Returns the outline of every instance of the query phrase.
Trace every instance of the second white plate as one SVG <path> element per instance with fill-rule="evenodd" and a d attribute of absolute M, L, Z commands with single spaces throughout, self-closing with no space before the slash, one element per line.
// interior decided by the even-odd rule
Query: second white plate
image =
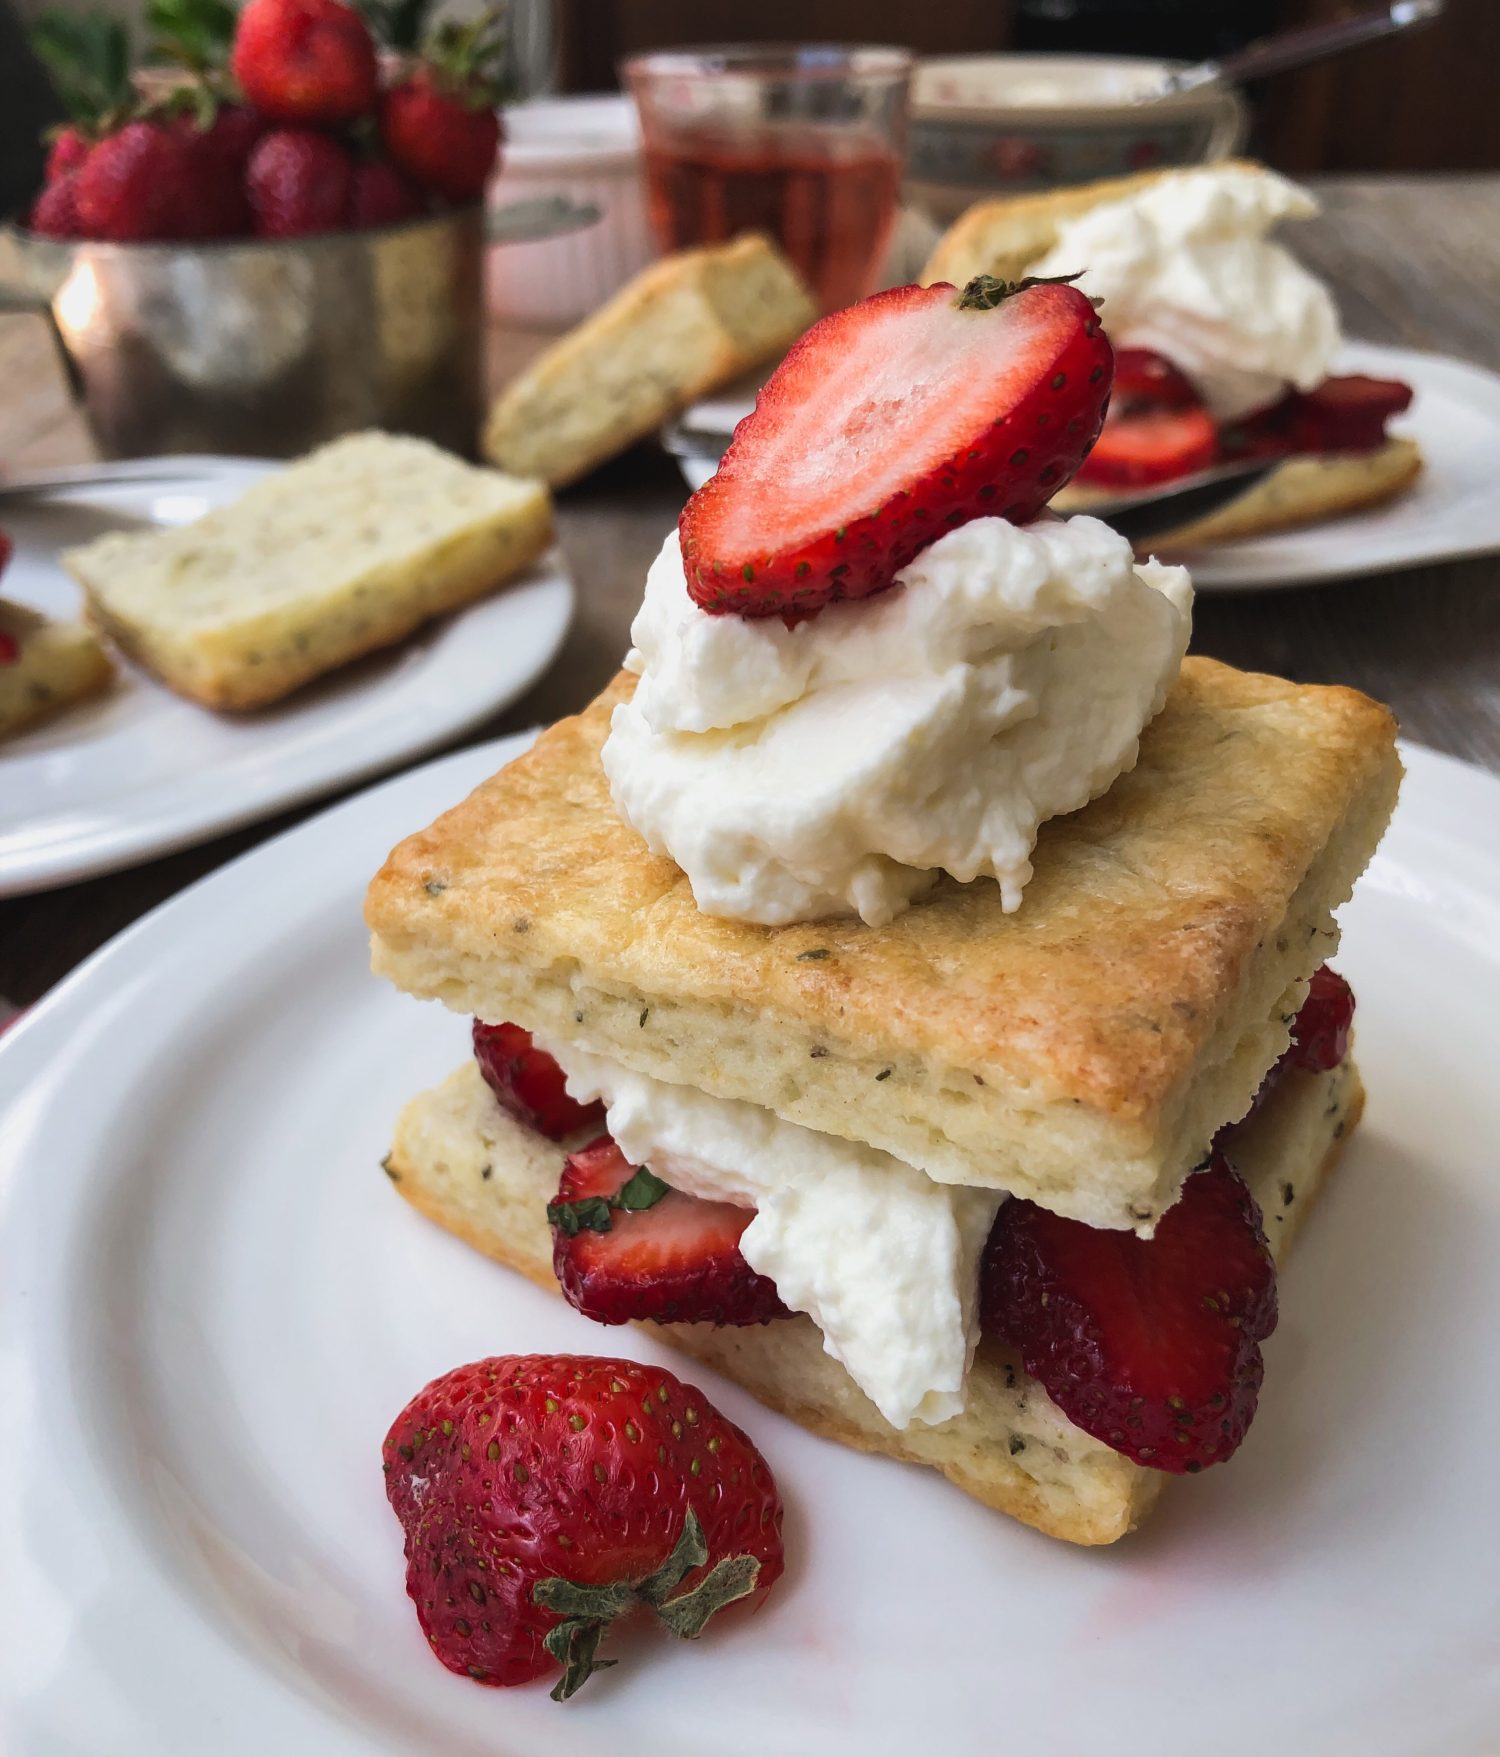
<path fill-rule="evenodd" d="M 554 658 L 571 619 L 574 587 L 557 548 L 495 595 L 425 628 L 401 645 L 344 668 L 271 708 L 242 716 L 219 715 L 181 699 L 124 660 L 110 693 L 0 744 L 0 897 L 85 879 L 201 841 L 423 754 L 489 717 L 522 694 Z M 61 618 L 81 616 L 81 592 L 57 560 L 61 550 L 128 522 L 179 524 L 231 499 L 274 465 L 246 458 L 160 459 L 168 478 L 150 483 L 128 480 L 0 507 L 0 521 L 16 542 L 15 554 L 0 586 L 5 595 Z"/>

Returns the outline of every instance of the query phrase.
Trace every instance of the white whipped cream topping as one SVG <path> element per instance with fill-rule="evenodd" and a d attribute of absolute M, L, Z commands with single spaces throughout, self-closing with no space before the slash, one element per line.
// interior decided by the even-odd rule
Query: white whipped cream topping
<path fill-rule="evenodd" d="M 1000 1201 L 1000 1192 L 937 1185 L 919 1171 L 881 1151 L 797 1126 L 760 1107 L 656 1080 L 565 1043 L 545 1045 L 565 1069 L 569 1092 L 582 1102 L 605 1100 L 609 1131 L 627 1157 L 688 1194 L 756 1208 L 740 1243 L 749 1266 L 773 1280 L 784 1303 L 817 1323 L 826 1346 L 893 1427 L 941 1422 L 960 1412 L 978 1334 L 978 1262 Z"/>
<path fill-rule="evenodd" d="M 1238 165 L 1177 172 L 1063 223 L 1055 246 L 1028 271 L 1052 276 L 1082 270 L 1082 289 L 1105 301 L 1100 314 L 1113 346 L 1149 348 L 1172 360 L 1194 380 L 1214 416 L 1230 421 L 1278 400 L 1290 385 L 1307 391 L 1327 377 L 1341 342 L 1337 309 L 1327 288 L 1266 234 L 1280 220 L 1307 218 L 1319 211 L 1312 196 L 1280 176 Z"/>
<path fill-rule="evenodd" d="M 1191 585 L 1185 569 L 1135 563 L 1129 544 L 1097 519 L 1043 517 L 1023 528 L 995 518 L 978 519 L 940 538 L 903 570 L 889 590 L 862 602 L 833 604 L 789 630 L 780 619 L 706 615 L 688 598 L 675 531 L 651 567 L 627 665 L 641 676 L 633 702 L 617 706 L 602 757 L 616 807 L 655 852 L 669 854 L 688 875 L 700 911 L 770 925 L 855 913 L 874 926 L 892 919 L 943 870 L 962 881 L 997 878 L 1007 911 L 1019 905 L 1040 823 L 1084 805 L 1135 763 L 1141 729 L 1161 707 L 1189 640 Z"/>

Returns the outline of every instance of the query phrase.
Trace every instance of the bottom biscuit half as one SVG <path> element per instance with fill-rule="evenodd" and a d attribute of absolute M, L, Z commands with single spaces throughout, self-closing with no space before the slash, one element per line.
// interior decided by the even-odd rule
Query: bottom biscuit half
<path fill-rule="evenodd" d="M 761 1327 L 649 1326 L 657 1334 L 806 1428 L 855 1448 L 933 1467 L 979 1501 L 1052 1536 L 1078 1544 L 1112 1543 L 1135 1527 L 1154 1504 L 1166 1476 L 1135 1464 L 1074 1426 L 1005 1347 L 983 1340 L 971 1372 L 965 1411 L 941 1425 L 893 1429 L 824 1348 L 813 1321 L 800 1317 Z M 424 1214 L 498 1261 L 556 1292 L 546 1203 L 554 1197 L 567 1143 L 552 1143 L 512 1119 L 496 1102 L 471 1062 L 405 1107 L 385 1168 L 401 1194 Z M 1320 1189 L 1362 1111 L 1364 1093 L 1354 1063 L 1348 1060 L 1327 1074 L 1289 1072 L 1237 1135 L 1231 1154 L 1261 1205 L 1270 1247 L 1279 1259 Z"/>

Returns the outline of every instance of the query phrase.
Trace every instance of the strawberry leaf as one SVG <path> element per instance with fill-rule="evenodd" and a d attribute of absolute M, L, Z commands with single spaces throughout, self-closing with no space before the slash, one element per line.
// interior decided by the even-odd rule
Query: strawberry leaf
<path fill-rule="evenodd" d="M 146 11 L 150 54 L 200 74 L 217 71 L 227 66 L 236 24 L 236 11 L 228 0 L 148 0 Z"/>
<path fill-rule="evenodd" d="M 97 13 L 74 13 L 53 8 L 40 14 L 29 36 L 32 48 L 47 69 L 62 102 L 73 120 L 88 129 L 122 117 L 130 109 L 134 96 L 130 78 L 130 44 L 126 29 L 119 20 Z"/>
<path fill-rule="evenodd" d="M 607 1232 L 612 1230 L 612 1210 L 641 1211 L 651 1208 L 667 1194 L 670 1187 L 643 1165 L 613 1196 L 589 1196 L 574 1201 L 549 1203 L 546 1210 L 549 1223 L 563 1232 L 566 1237 L 575 1237 L 581 1231 Z"/>

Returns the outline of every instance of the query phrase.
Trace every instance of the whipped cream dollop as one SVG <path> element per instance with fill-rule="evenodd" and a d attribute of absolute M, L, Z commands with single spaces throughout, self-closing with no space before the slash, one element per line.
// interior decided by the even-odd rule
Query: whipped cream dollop
<path fill-rule="evenodd" d="M 1081 288 L 1104 301 L 1101 316 L 1113 346 L 1149 348 L 1172 360 L 1194 380 L 1213 415 L 1227 422 L 1278 400 L 1290 386 L 1307 391 L 1328 376 L 1341 342 L 1338 314 L 1330 291 L 1267 234 L 1280 220 L 1308 218 L 1319 210 L 1310 194 L 1276 174 L 1232 164 L 1169 174 L 1125 197 L 1098 206 L 1062 224 L 1055 246 L 1027 272 L 1052 276 L 1082 270 Z"/>
<path fill-rule="evenodd" d="M 569 1044 L 546 1044 L 565 1069 L 569 1093 L 582 1102 L 604 1099 L 610 1132 L 626 1156 L 687 1194 L 756 1208 L 739 1246 L 749 1266 L 773 1280 L 784 1303 L 817 1323 L 827 1349 L 894 1427 L 941 1422 L 962 1411 L 978 1330 L 978 1264 L 1002 1195 L 997 1191 L 939 1186 L 916 1169 L 876 1149 L 805 1129 L 755 1105 L 713 1097 L 689 1087 L 656 1080 Z"/>
<path fill-rule="evenodd" d="M 1161 707 L 1190 637 L 1191 584 L 1185 569 L 1135 562 L 1129 543 L 1096 519 L 1043 517 L 1022 528 L 997 518 L 978 519 L 941 537 L 897 575 L 893 587 L 870 599 L 830 605 L 790 629 L 780 619 L 706 615 L 688 597 L 675 531 L 651 566 L 626 665 L 640 675 L 633 701 L 617 706 L 602 757 L 617 810 L 655 852 L 670 855 L 686 873 L 702 912 L 771 925 L 856 913 L 872 926 L 889 921 L 945 871 L 961 881 L 996 878 L 1007 911 L 1019 906 L 1040 824 L 1084 805 L 1135 763 L 1141 729 Z"/>

